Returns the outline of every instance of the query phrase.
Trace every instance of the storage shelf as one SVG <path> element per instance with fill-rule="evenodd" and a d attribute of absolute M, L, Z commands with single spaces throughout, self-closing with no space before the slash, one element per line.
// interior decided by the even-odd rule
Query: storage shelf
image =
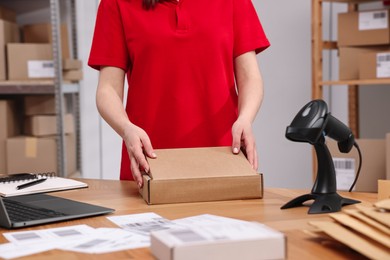
<path fill-rule="evenodd" d="M 55 88 L 53 80 L 42 80 L 40 81 L 0 81 L 0 95 L 5 94 L 55 94 Z M 79 84 L 73 83 L 62 83 L 63 93 L 79 93 Z"/>
<path fill-rule="evenodd" d="M 323 86 L 330 85 L 328 86 L 337 85 L 362 85 L 360 86 L 369 85 L 390 85 L 390 79 L 388 78 L 384 79 L 376 79 L 358 80 L 349 80 L 331 81 L 326 81 L 320 82 L 318 83 Z"/>

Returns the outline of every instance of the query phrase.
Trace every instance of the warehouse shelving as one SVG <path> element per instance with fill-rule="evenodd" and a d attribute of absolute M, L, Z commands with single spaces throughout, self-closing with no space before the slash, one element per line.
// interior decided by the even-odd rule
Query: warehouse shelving
<path fill-rule="evenodd" d="M 71 103 L 71 110 L 75 117 L 77 146 L 76 144 L 77 170 L 81 169 L 80 151 L 79 106 L 79 83 L 64 82 L 62 78 L 61 45 L 61 36 L 59 30 L 61 20 L 60 13 L 60 8 L 66 8 L 66 11 L 71 18 L 71 23 L 70 30 L 72 42 L 73 54 L 73 58 L 77 58 L 76 41 L 74 30 L 75 30 L 75 4 L 74 0 L 0 0 L 0 4 L 15 11 L 17 15 L 32 12 L 46 8 L 50 9 L 49 19 L 51 24 L 52 34 L 52 45 L 55 75 L 54 80 L 24 81 L 0 81 L 0 95 L 21 95 L 32 94 L 36 95 L 43 94 L 52 94 L 55 96 L 57 119 L 57 129 L 59 129 L 57 141 L 57 155 L 58 175 L 62 176 L 66 176 L 66 160 L 64 126 L 64 118 L 63 103 Z"/>
<path fill-rule="evenodd" d="M 324 41 L 322 36 L 323 32 L 322 20 L 323 18 L 323 3 L 327 2 L 332 3 L 343 3 L 347 5 L 349 11 L 354 11 L 358 10 L 360 4 L 378 2 L 383 2 L 376 0 L 312 0 L 312 99 L 318 99 L 323 97 L 323 86 L 335 86 L 348 85 L 348 122 L 349 126 L 356 137 L 359 137 L 359 92 L 358 90 L 359 86 L 374 85 L 390 85 L 390 79 L 355 80 L 325 81 L 323 79 L 323 50 L 337 50 L 338 46 L 336 41 Z"/>

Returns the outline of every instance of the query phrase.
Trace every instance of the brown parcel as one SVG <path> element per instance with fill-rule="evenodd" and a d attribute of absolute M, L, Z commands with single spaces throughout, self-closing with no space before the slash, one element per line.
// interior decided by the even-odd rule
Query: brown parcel
<path fill-rule="evenodd" d="M 0 19 L 3 20 L 14 22 L 16 22 L 16 12 L 3 6 L 0 6 Z"/>
<path fill-rule="evenodd" d="M 30 96 L 24 96 L 24 113 L 26 116 L 39 115 L 52 115 L 56 114 L 56 104 L 54 95 L 32 95 Z M 63 111 L 67 111 L 66 101 L 63 104 Z"/>
<path fill-rule="evenodd" d="M 24 122 L 25 124 L 24 130 L 24 134 L 39 137 L 53 135 L 60 133 L 57 129 L 57 115 L 36 115 L 34 116 L 28 116 Z M 65 114 L 63 118 L 63 130 L 65 134 L 69 134 L 74 133 L 75 126 L 74 122 L 74 118 L 72 114 Z"/>
<path fill-rule="evenodd" d="M 6 44 L 8 43 L 19 42 L 20 40 L 18 28 L 18 25 L 15 23 L 2 20 L 0 20 L 0 80 L 5 80 L 7 79 L 7 75 L 6 52 Z"/>
<path fill-rule="evenodd" d="M 7 173 L 28 172 L 57 172 L 58 168 L 57 159 L 57 144 L 56 137 L 38 137 L 16 136 L 7 139 L 6 143 L 7 153 Z M 65 135 L 65 149 L 66 147 L 65 156 L 66 159 L 65 164 L 68 177 L 76 171 L 76 138 L 75 134 Z"/>
<path fill-rule="evenodd" d="M 18 114 L 16 108 L 17 107 L 14 101 L 10 100 L 0 100 L 0 158 L 0 174 L 6 174 L 6 142 L 7 138 L 20 134 L 20 129 L 18 121 Z"/>
<path fill-rule="evenodd" d="M 378 179 L 384 179 L 385 173 L 385 139 L 357 139 L 356 141 L 361 149 L 363 160 L 361 171 L 359 178 L 355 186 L 355 191 L 370 192 L 378 192 Z M 352 149 L 350 153 L 342 153 L 338 151 L 337 143 L 333 140 L 328 140 L 327 144 L 333 158 L 355 158 L 355 174 L 359 163 L 359 159 L 358 154 L 356 149 Z"/>
<path fill-rule="evenodd" d="M 49 44 L 42 44 L 20 43 L 7 43 L 7 53 L 8 61 L 7 59 L 8 67 L 8 80 L 32 80 L 32 78 L 29 78 L 28 71 L 28 60 L 53 60 L 52 51 L 52 46 Z M 35 80 L 41 78 L 34 78 Z"/>
<path fill-rule="evenodd" d="M 237 155 L 232 154 L 231 147 L 212 147 L 210 148 L 192 148 L 170 149 L 156 149 L 157 159 L 148 159 L 150 167 L 150 174 L 143 177 L 144 184 L 140 191 L 145 201 L 149 204 L 159 204 L 192 202 L 226 200 L 263 198 L 263 188 L 262 175 L 253 170 L 246 158 L 241 152 Z"/>
<path fill-rule="evenodd" d="M 360 55 L 367 53 L 382 51 L 390 51 L 390 46 L 369 46 L 365 47 L 339 47 L 339 80 L 348 80 L 359 79 L 359 61 Z"/>
<path fill-rule="evenodd" d="M 36 24 L 30 24 L 22 26 L 23 41 L 26 43 L 52 43 L 52 27 L 50 23 L 40 23 Z M 67 25 L 62 23 L 60 27 L 61 35 L 60 33 L 61 44 L 62 58 L 70 58 L 70 52 L 68 32 Z"/>
<path fill-rule="evenodd" d="M 377 56 L 378 54 L 385 55 L 385 57 L 390 57 L 390 50 L 386 50 L 388 51 L 380 51 L 363 53 L 359 54 L 358 60 L 359 59 L 358 65 L 359 63 L 359 79 L 367 79 L 386 78 L 390 78 L 390 68 L 386 67 L 386 71 L 381 76 L 378 69 L 379 68 L 378 66 L 382 65 L 383 67 L 383 64 L 377 60 Z M 388 60 L 386 63 L 387 64 Z"/>
<path fill-rule="evenodd" d="M 369 11 L 372 12 L 387 12 L 387 24 L 386 28 L 382 29 L 377 29 L 359 30 L 359 12 L 355 12 L 341 13 L 338 16 L 338 46 L 355 46 L 378 45 L 384 45 L 390 43 L 390 37 L 389 14 L 390 10 L 383 10 Z"/>

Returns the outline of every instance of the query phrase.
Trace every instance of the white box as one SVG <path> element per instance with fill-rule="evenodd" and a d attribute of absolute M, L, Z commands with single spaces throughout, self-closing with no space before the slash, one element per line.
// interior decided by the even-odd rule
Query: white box
<path fill-rule="evenodd" d="M 232 260 L 243 259 L 247 260 L 256 259 L 285 259 L 287 251 L 286 246 L 287 245 L 286 238 L 283 233 L 272 229 L 265 225 L 254 222 L 243 222 L 227 223 L 216 225 L 207 225 L 161 230 L 151 232 L 151 253 L 160 260 L 187 260 L 210 259 L 217 259 Z"/>

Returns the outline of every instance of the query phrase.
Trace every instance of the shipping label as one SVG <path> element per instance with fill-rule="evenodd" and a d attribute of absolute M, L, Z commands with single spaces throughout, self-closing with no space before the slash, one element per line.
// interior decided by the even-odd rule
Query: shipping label
<path fill-rule="evenodd" d="M 376 58 L 377 62 L 376 71 L 376 77 L 379 78 L 389 78 L 390 76 L 390 53 L 378 53 Z"/>
<path fill-rule="evenodd" d="M 27 65 L 28 67 L 28 77 L 31 78 L 54 78 L 55 74 L 54 69 L 54 64 L 53 60 L 29 60 Z"/>
<path fill-rule="evenodd" d="M 370 30 L 387 29 L 389 26 L 388 11 L 386 10 L 382 10 L 378 11 L 374 11 L 360 12 L 359 15 L 359 19 L 358 24 L 359 30 Z"/>

